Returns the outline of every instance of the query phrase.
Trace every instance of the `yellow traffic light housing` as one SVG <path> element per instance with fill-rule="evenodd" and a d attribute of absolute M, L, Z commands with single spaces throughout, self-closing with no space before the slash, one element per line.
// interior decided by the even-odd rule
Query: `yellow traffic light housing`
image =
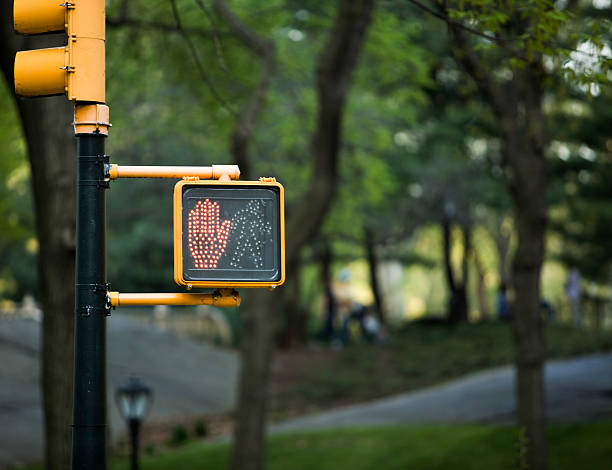
<path fill-rule="evenodd" d="M 187 178 L 177 183 L 174 192 L 174 275 L 176 283 L 188 287 L 275 287 L 284 283 L 285 276 L 284 237 L 284 190 L 282 185 L 272 179 L 263 179 L 259 181 L 215 181 Z"/>
<path fill-rule="evenodd" d="M 67 0 L 62 3 L 58 0 L 14 0 L 14 28 L 20 34 L 39 34 L 65 31 L 68 36 L 68 44 L 64 47 L 52 48 L 17 52 L 15 59 L 15 90 L 17 95 L 29 97 L 61 94 L 65 93 L 69 100 L 99 103 L 105 103 L 105 0 Z"/>

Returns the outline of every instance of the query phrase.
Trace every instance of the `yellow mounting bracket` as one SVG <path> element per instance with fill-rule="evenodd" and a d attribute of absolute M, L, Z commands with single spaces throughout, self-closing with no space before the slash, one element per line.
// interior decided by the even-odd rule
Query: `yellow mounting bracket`
<path fill-rule="evenodd" d="M 107 292 L 108 302 L 110 307 L 127 306 L 181 305 L 210 305 L 218 307 L 240 307 L 241 299 L 240 294 L 232 288 L 221 288 L 211 293 L 202 294 L 196 293 L 129 293 Z M 217 180 L 223 182 L 239 179 L 240 171 L 238 165 L 215 165 L 203 167 L 169 166 L 122 166 L 115 164 L 107 165 L 107 178 L 112 180 L 120 178 L 164 178 L 196 180 L 202 179 L 207 180 Z"/>
<path fill-rule="evenodd" d="M 130 293 L 108 292 L 107 295 L 108 304 L 112 307 L 125 306 L 144 306 L 167 305 L 209 305 L 219 307 L 238 307 L 241 303 L 241 298 L 239 293 L 232 289 L 219 289 L 214 292 L 205 294 L 187 293 Z"/>

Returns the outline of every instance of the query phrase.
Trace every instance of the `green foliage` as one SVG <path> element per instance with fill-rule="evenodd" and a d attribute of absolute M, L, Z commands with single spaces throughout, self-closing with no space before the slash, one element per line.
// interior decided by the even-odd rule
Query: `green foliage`
<path fill-rule="evenodd" d="M 0 144 L 1 151 L 0 166 L 0 257 L 0 300 L 8 297 L 19 301 L 25 292 L 35 293 L 37 289 L 36 282 L 36 255 L 38 247 L 34 233 L 34 222 L 31 193 L 29 165 L 26 156 L 25 142 L 18 124 L 16 106 L 6 86 L 2 82 L 0 89 Z"/>
<path fill-rule="evenodd" d="M 610 207 L 612 172 L 612 142 L 607 131 L 612 124 L 612 96 L 609 89 L 604 88 L 599 96 L 588 99 L 578 96 L 571 96 L 559 101 L 567 105 L 558 107 L 552 114 L 558 138 L 551 149 L 554 188 L 553 201 L 555 208 L 551 215 L 552 228 L 563 236 L 564 246 L 554 254 L 568 265 L 577 266 L 585 278 L 606 285 L 612 274 L 612 242 L 609 235 L 609 228 L 612 223 L 612 211 Z"/>
<path fill-rule="evenodd" d="M 611 21 L 600 14 L 596 8 L 584 8 L 584 2 L 554 2 L 550 0 L 515 0 L 504 2 L 503 6 L 493 0 L 459 0 L 450 3 L 446 13 L 452 22 L 463 25 L 478 35 L 475 40 L 475 48 L 490 52 L 498 58 L 498 66 L 508 65 L 513 69 L 520 68 L 530 63 L 540 64 L 543 58 L 548 73 L 564 78 L 570 86 L 577 86 L 588 93 L 598 90 L 600 85 L 610 83 L 609 71 L 612 64 L 612 51 L 609 45 L 609 40 L 603 32 L 610 31 Z"/>

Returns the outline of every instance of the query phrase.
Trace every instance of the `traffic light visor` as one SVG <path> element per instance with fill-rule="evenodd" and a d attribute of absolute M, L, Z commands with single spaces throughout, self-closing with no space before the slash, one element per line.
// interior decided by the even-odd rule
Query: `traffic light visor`
<path fill-rule="evenodd" d="M 14 65 L 15 91 L 17 95 L 26 97 L 55 95 L 65 93 L 66 85 L 66 75 L 63 69 L 65 65 L 65 57 L 66 53 L 64 47 L 52 48 L 17 52 Z"/>
<path fill-rule="evenodd" d="M 284 281 L 284 198 L 282 185 L 276 182 L 201 182 L 181 181 L 176 185 L 174 194 L 175 270 L 175 279 L 178 284 L 199 287 L 271 287 L 281 285 Z"/>
<path fill-rule="evenodd" d="M 67 23 L 67 9 L 66 4 L 56 0 L 14 0 L 13 7 L 13 18 L 15 31 L 22 34 L 35 34 L 64 31 Z"/>

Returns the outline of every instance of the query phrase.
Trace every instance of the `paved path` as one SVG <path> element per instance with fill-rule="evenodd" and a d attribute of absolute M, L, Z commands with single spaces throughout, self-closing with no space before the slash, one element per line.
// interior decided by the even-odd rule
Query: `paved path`
<path fill-rule="evenodd" d="M 433 423 L 512 423 L 514 418 L 515 402 L 513 390 L 515 374 L 513 368 L 508 366 L 475 374 L 441 385 L 415 392 L 403 394 L 362 404 L 344 407 L 335 410 L 288 421 L 272 427 L 273 433 L 298 430 L 379 425 Z M 551 421 L 589 421 L 601 419 L 612 419 L 612 352 L 567 360 L 550 362 L 546 368 L 546 384 L 548 395 L 548 415 Z"/>
<path fill-rule="evenodd" d="M 132 372 L 151 384 L 156 393 L 151 419 L 162 420 L 187 414 L 219 412 L 232 407 L 234 400 L 238 361 L 235 355 L 141 325 L 119 314 L 114 314 L 108 322 L 109 394 L 112 398 L 114 388 Z M 292 420 L 272 427 L 273 432 L 340 427 L 396 424 L 481 422 L 488 423 L 509 423 L 513 421 L 515 405 L 513 393 L 514 373 L 512 367 L 503 367 L 468 376 L 436 387 Z M 42 455 L 42 422 L 38 384 L 39 324 L 31 320 L 8 319 L 0 321 L 0 467 L 9 463 L 39 461 Z M 549 417 L 555 421 L 587 421 L 612 418 L 612 353 L 608 353 L 549 363 L 546 370 Z M 113 403 L 109 403 L 112 428 L 116 433 L 124 428 Z"/>
<path fill-rule="evenodd" d="M 238 367 L 238 359 L 235 354 L 178 337 L 173 334 L 141 325 L 126 316 L 114 312 L 107 323 L 108 387 L 111 428 L 115 437 L 123 432 L 124 425 L 118 413 L 113 397 L 115 388 L 133 373 L 140 377 L 154 389 L 154 403 L 149 419 L 161 421 L 169 418 L 187 415 L 215 413 L 233 408 Z M 40 405 L 39 374 L 39 345 L 40 323 L 29 319 L 8 318 L 0 320 L 0 467 L 21 462 L 34 462 L 42 460 L 42 415 Z"/>

